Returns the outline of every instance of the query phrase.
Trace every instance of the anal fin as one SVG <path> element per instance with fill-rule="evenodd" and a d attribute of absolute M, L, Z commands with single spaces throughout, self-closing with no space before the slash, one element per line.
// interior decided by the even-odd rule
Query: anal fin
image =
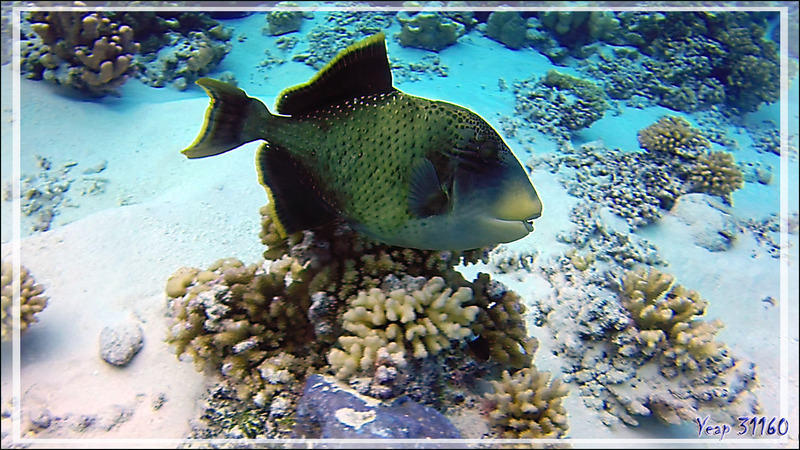
<path fill-rule="evenodd" d="M 282 147 L 272 144 L 265 143 L 257 152 L 257 166 L 260 182 L 268 189 L 271 203 L 270 210 L 282 238 L 299 231 L 314 228 L 331 222 L 337 218 L 336 210 L 323 199 L 321 188 L 313 176 L 297 159 L 293 157 Z"/>

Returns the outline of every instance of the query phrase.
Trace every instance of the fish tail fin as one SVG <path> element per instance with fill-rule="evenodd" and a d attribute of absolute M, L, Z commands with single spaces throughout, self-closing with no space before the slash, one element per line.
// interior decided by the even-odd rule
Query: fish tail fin
<path fill-rule="evenodd" d="M 263 138 L 265 125 L 268 120 L 272 116 L 265 105 L 260 100 L 247 96 L 243 90 L 224 82 L 208 78 L 200 78 L 195 82 L 206 91 L 210 98 L 210 103 L 205 115 L 204 125 L 200 133 L 193 143 L 181 152 L 190 159 L 207 157 L 217 155 L 236 148 L 246 143 Z"/>

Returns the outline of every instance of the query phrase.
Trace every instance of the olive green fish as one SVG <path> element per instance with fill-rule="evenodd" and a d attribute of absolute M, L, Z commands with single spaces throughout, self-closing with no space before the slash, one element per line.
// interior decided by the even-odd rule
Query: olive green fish
<path fill-rule="evenodd" d="M 300 230 L 309 229 L 343 218 L 364 234 L 389 245 L 435 250 L 465 250 L 518 240 L 533 230 L 532 220 L 541 216 L 542 203 L 522 166 L 495 130 L 485 120 L 468 109 L 449 103 L 408 95 L 394 88 L 383 33 L 375 34 L 347 48 L 308 82 L 281 92 L 273 115 L 262 102 L 231 85 L 205 77 L 197 81 L 211 98 L 201 133 L 182 153 L 192 159 L 220 154 L 255 140 L 267 141 L 257 150 L 256 163 L 260 183 L 266 188 L 272 217 L 283 237 Z"/>

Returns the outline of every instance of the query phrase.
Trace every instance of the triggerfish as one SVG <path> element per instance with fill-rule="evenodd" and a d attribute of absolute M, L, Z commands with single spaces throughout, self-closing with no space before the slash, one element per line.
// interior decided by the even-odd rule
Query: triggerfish
<path fill-rule="evenodd" d="M 383 33 L 375 34 L 345 49 L 308 82 L 285 90 L 279 95 L 274 115 L 260 100 L 248 96 L 243 90 L 220 81 L 201 77 L 197 82 L 211 98 L 203 128 L 196 140 L 181 153 L 191 159 L 217 155 L 258 139 L 266 142 L 257 150 L 256 165 L 260 181 L 268 193 L 269 213 L 282 237 L 301 230 L 311 229 L 343 218 L 358 231 L 385 244 L 429 250 L 466 250 L 515 241 L 533 231 L 533 220 L 541 216 L 542 204 L 526 172 L 501 137 L 482 117 L 461 106 L 405 94 L 394 87 Z"/>

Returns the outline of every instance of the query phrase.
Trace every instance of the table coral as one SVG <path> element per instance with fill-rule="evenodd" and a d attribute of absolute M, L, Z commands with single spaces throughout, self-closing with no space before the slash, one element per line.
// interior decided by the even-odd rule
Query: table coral
<path fill-rule="evenodd" d="M 401 11 L 396 15 L 403 28 L 396 36 L 400 44 L 405 47 L 413 47 L 438 52 L 447 47 L 456 43 L 458 38 L 465 33 L 465 26 L 438 12 L 422 11 L 411 13 Z"/>
<path fill-rule="evenodd" d="M 30 78 L 47 80 L 60 85 L 70 86 L 88 95 L 100 97 L 117 91 L 133 72 L 133 58 L 139 51 L 140 45 L 133 40 L 134 30 L 129 26 L 112 20 L 101 12 L 90 13 L 83 11 L 38 11 L 29 13 L 28 20 L 31 24 L 31 28 L 42 43 L 29 39 L 24 46 L 22 64 L 23 72 L 27 72 Z"/>
<path fill-rule="evenodd" d="M 511 376 L 507 370 L 503 372 L 501 381 L 491 381 L 495 392 L 487 394 L 487 398 L 495 404 L 494 409 L 489 412 L 489 419 L 502 438 L 517 439 L 558 438 L 563 436 L 568 432 L 567 414 L 562 404 L 563 399 L 570 392 L 559 378 L 550 382 L 550 373 L 538 371 L 535 367 L 521 369 Z"/>
<path fill-rule="evenodd" d="M 25 267 L 20 267 L 19 279 L 20 287 L 20 332 L 25 333 L 31 325 L 39 320 L 34 316 L 47 306 L 48 298 L 43 294 L 44 288 L 40 285 L 35 283 L 34 279 Z M 1 297 L 0 314 L 2 314 L 0 340 L 4 342 L 11 340 L 12 336 L 14 314 L 13 303 L 13 265 L 9 262 L 1 262 L 2 272 L 0 283 Z"/>

